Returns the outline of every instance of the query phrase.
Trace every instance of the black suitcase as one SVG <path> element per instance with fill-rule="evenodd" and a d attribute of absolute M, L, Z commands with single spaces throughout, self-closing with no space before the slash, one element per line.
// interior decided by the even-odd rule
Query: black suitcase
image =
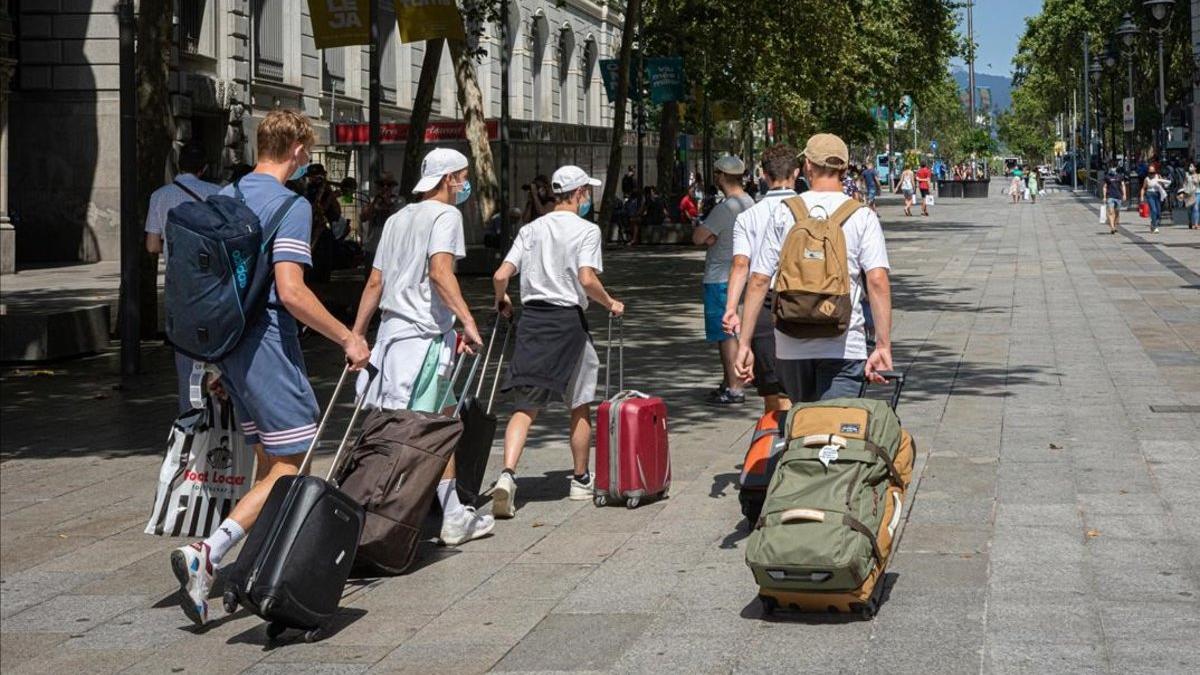
<path fill-rule="evenodd" d="M 268 622 L 267 636 L 274 641 L 286 628 L 304 629 L 307 642 L 317 641 L 337 611 L 343 589 L 353 564 L 364 521 L 363 508 L 331 482 L 350 433 L 357 419 L 361 401 L 360 397 L 326 479 L 305 475 L 315 448 L 348 374 L 345 369 L 298 474 L 279 479 L 274 486 L 236 561 L 221 571 L 227 587 L 223 597 L 226 613 L 233 613 L 240 603 Z"/>
<path fill-rule="evenodd" d="M 472 395 L 468 386 L 464 392 L 459 415 L 463 425 L 463 433 L 454 455 L 457 491 L 461 502 L 469 506 L 477 505 L 486 473 L 489 458 L 497 433 L 497 419 L 492 410 L 503 368 L 504 359 L 513 331 L 513 324 L 498 314 L 488 342 L 476 388 Z M 497 334 L 501 328 L 504 323 L 505 332 L 498 356 L 491 387 L 486 404 L 482 400 L 483 390 Z"/>

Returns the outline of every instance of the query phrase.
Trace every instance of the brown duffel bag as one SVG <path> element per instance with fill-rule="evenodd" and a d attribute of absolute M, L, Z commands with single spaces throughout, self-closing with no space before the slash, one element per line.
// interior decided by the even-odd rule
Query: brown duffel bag
<path fill-rule="evenodd" d="M 355 561 L 355 573 L 359 575 L 384 574 L 402 574 L 414 561 L 423 521 L 429 512 L 437 485 L 464 431 L 460 419 L 439 414 L 400 410 L 393 411 L 375 410 L 366 419 L 362 433 L 337 481 L 342 490 L 364 507 L 366 515 Z"/>

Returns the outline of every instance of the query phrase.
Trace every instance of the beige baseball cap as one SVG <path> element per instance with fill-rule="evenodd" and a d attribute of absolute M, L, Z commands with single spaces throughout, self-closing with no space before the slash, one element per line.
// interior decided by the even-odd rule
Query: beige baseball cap
<path fill-rule="evenodd" d="M 802 155 L 814 165 L 839 170 L 847 169 L 849 162 L 849 155 L 847 146 L 841 138 L 833 134 L 821 133 L 813 135 L 809 138 L 803 151 Z"/>

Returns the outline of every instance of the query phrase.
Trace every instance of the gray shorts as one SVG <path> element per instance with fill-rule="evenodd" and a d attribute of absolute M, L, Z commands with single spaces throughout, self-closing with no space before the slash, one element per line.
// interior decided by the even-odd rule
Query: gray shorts
<path fill-rule="evenodd" d="M 571 410 L 592 403 L 595 399 L 599 368 L 599 358 L 592 343 L 589 339 L 585 344 L 573 373 L 568 383 L 565 395 L 560 398 Z M 513 387 L 513 409 L 524 411 L 538 411 L 552 403 L 557 396 L 557 392 L 547 388 L 529 385 Z"/>
<path fill-rule="evenodd" d="M 859 397 L 862 388 L 866 360 L 828 359 L 809 359 L 797 360 L 777 359 L 776 366 L 780 381 L 789 398 L 794 402 L 809 402 L 839 398 Z"/>

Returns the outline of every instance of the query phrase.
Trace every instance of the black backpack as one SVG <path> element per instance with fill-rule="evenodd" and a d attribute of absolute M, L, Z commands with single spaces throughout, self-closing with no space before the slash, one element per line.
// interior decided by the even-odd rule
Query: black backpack
<path fill-rule="evenodd" d="M 202 201 L 185 202 L 168 211 L 165 233 L 170 255 L 165 277 L 165 326 L 168 340 L 177 350 L 194 359 L 206 362 L 217 362 L 237 346 L 246 327 L 252 324 L 265 309 L 273 277 L 270 248 L 284 216 L 300 197 L 295 195 L 279 206 L 264 229 L 257 215 L 246 205 L 240 188 L 235 184 L 236 197 L 213 195 Z"/>

